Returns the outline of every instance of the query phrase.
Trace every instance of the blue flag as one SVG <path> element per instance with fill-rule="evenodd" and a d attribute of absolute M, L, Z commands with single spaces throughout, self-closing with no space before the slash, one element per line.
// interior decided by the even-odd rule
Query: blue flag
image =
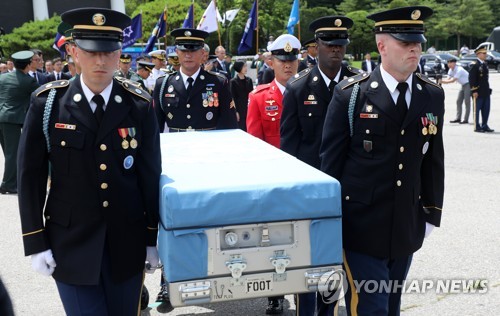
<path fill-rule="evenodd" d="M 294 0 L 293 5 L 292 3 L 292 8 L 288 22 L 287 29 L 289 34 L 293 35 L 294 33 L 294 26 L 300 22 L 299 15 L 299 0 Z"/>
<path fill-rule="evenodd" d="M 247 20 L 243 36 L 241 40 L 240 44 L 238 48 L 238 54 L 242 54 L 242 53 L 247 51 L 252 48 L 253 40 L 253 34 L 256 27 L 257 17 L 257 0 L 255 0 L 251 9 L 248 20 Z"/>
<path fill-rule="evenodd" d="M 154 29 L 153 30 L 151 35 L 143 52 L 144 53 L 148 53 L 152 51 L 158 38 L 161 37 L 165 36 L 166 32 L 166 7 L 163 12 L 160 16 L 158 21 Z"/>
<path fill-rule="evenodd" d="M 123 44 L 122 48 L 125 48 L 130 46 L 134 44 L 136 40 L 142 37 L 142 16 L 143 15 L 139 14 L 132 19 L 132 21 L 131 25 L 124 29 L 123 32 Z"/>
<path fill-rule="evenodd" d="M 182 26 L 182 28 L 194 28 L 194 23 L 193 8 L 193 4 L 189 7 L 188 12 Z"/>

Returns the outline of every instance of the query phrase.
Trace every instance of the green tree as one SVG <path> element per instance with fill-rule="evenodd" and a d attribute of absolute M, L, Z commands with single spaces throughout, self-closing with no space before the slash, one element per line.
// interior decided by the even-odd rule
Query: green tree
<path fill-rule="evenodd" d="M 348 52 L 352 53 L 355 56 L 362 57 L 365 52 L 377 51 L 375 39 L 373 31 L 374 24 L 372 20 L 366 19 L 368 12 L 361 10 L 347 13 L 349 14 L 345 15 L 353 20 L 354 24 L 350 31 L 349 30 L 350 43 L 348 47 Z"/>
<path fill-rule="evenodd" d="M 55 14 L 52 18 L 42 21 L 32 21 L 24 23 L 21 27 L 15 29 L 10 33 L 1 37 L 0 40 L 0 47 L 3 51 L 6 57 L 11 55 L 16 52 L 22 50 L 27 50 L 33 48 L 38 48 L 44 52 L 44 59 L 50 59 L 59 56 L 59 52 L 52 48 L 58 24 L 60 23 L 60 17 Z"/>

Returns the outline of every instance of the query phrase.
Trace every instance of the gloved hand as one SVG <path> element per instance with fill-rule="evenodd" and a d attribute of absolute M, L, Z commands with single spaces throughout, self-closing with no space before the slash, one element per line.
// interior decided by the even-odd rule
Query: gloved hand
<path fill-rule="evenodd" d="M 46 276 L 50 276 L 53 273 L 56 266 L 56 263 L 53 257 L 52 251 L 49 249 L 42 252 L 35 254 L 34 253 L 31 257 L 31 261 L 33 270 Z"/>
<path fill-rule="evenodd" d="M 154 273 L 156 269 L 160 267 L 159 258 L 158 252 L 156 247 L 148 246 L 147 249 L 145 271 L 147 273 L 152 274 Z"/>
<path fill-rule="evenodd" d="M 436 225 L 431 224 L 427 222 L 426 221 L 425 236 L 424 238 L 427 238 L 431 233 L 435 226 Z"/>

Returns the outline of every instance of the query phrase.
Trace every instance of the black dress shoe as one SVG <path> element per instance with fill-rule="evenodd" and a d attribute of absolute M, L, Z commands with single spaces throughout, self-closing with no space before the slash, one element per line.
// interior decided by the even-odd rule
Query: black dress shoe
<path fill-rule="evenodd" d="M 266 314 L 269 315 L 275 315 L 282 314 L 283 312 L 283 299 L 268 299 L 268 305 L 266 309 Z"/>
<path fill-rule="evenodd" d="M 460 119 L 454 119 L 456 120 L 451 120 L 450 123 L 460 123 Z"/>
<path fill-rule="evenodd" d="M 142 292 L 141 291 L 140 308 L 141 310 L 145 310 L 148 306 L 149 302 L 149 293 L 146 287 L 146 286 L 143 285 Z"/>
<path fill-rule="evenodd" d="M 458 124 L 466 124 L 470 123 L 466 120 L 462 121 Z"/>
<path fill-rule="evenodd" d="M 0 194 L 17 194 L 17 190 L 15 189 L 8 189 L 0 188 Z"/>
<path fill-rule="evenodd" d="M 156 302 L 160 302 L 160 305 L 158 305 L 157 310 L 160 313 L 167 313 L 171 312 L 174 308 L 171 304 L 168 291 L 168 287 L 166 283 L 165 283 L 162 287 L 157 297 Z"/>
<path fill-rule="evenodd" d="M 480 127 L 479 129 L 475 129 L 474 132 L 482 133 L 486 132 L 482 129 Z"/>
<path fill-rule="evenodd" d="M 484 132 L 494 132 L 494 130 L 488 127 L 487 128 L 483 128 Z"/>

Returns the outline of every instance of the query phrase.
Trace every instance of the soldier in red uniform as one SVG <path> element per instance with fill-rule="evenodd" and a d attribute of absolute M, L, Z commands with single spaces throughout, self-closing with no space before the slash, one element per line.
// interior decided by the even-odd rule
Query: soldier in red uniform
<path fill-rule="evenodd" d="M 270 83 L 257 86 L 255 90 L 250 93 L 247 118 L 247 132 L 279 148 L 280 142 L 280 121 L 282 110 L 282 103 L 283 95 L 287 81 L 297 73 L 298 65 L 297 55 L 301 46 L 300 40 L 289 34 L 285 34 L 278 37 L 268 48 L 272 55 L 272 64 L 275 74 L 275 79 Z"/>

